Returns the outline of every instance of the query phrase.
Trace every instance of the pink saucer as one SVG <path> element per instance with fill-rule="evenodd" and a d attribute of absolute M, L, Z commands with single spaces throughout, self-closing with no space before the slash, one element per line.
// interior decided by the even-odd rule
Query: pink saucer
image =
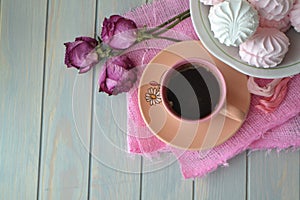
<path fill-rule="evenodd" d="M 150 130 L 161 140 L 168 144 L 179 148 L 199 150 L 211 148 L 221 144 L 231 137 L 240 127 L 244 121 L 236 121 L 218 114 L 211 120 L 200 123 L 192 123 L 175 118 L 167 112 L 161 101 L 159 90 L 161 79 L 166 70 L 183 59 L 192 58 L 201 58 L 213 63 L 217 66 L 223 75 L 227 86 L 227 91 L 226 102 L 236 107 L 247 114 L 250 103 L 250 94 L 247 88 L 247 76 L 237 71 L 218 60 L 205 50 L 200 41 L 184 41 L 173 45 L 163 50 L 153 58 L 144 71 L 140 81 L 138 97 L 140 110 L 143 118 Z"/>

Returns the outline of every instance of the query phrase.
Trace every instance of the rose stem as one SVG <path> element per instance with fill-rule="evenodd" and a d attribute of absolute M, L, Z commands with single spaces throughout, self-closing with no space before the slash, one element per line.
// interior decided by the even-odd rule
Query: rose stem
<path fill-rule="evenodd" d="M 154 38 L 159 39 L 163 39 L 175 42 L 179 42 L 183 40 L 177 40 L 179 39 L 172 38 L 161 36 L 157 36 Z"/>
<path fill-rule="evenodd" d="M 153 34 L 154 37 L 156 37 L 161 34 L 169 30 L 174 27 L 182 21 L 187 18 L 190 17 L 190 13 L 187 14 L 182 16 L 182 17 L 177 19 L 177 21 L 176 21 L 172 24 L 168 26 L 162 30 Z"/>
<path fill-rule="evenodd" d="M 154 28 L 147 31 L 146 33 L 152 33 L 169 24 L 174 21 L 179 19 L 183 16 L 190 13 L 190 9 L 189 9 L 185 11 L 170 19 Z"/>

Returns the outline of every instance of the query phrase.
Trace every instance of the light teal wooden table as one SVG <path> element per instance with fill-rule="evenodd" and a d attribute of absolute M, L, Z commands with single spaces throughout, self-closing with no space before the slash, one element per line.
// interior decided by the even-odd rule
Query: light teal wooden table
<path fill-rule="evenodd" d="M 121 13 L 148 2 L 141 0 L 0 0 L 0 199 L 6 200 L 33 199 L 143 199 L 184 199 L 193 199 L 264 200 L 268 199 L 299 200 L 299 165 L 300 159 L 299 152 L 272 152 L 268 155 L 264 152 L 254 152 L 249 155 L 244 153 L 229 161 L 230 167 L 223 167 L 204 178 L 192 180 L 183 180 L 177 162 L 164 167 L 159 161 L 154 164 L 147 160 L 139 157 L 132 158 L 126 152 L 126 136 L 124 132 L 126 125 L 126 118 L 124 101 L 125 95 L 113 99 L 96 93 L 97 70 L 79 77 L 75 70 L 68 70 L 63 63 L 64 57 L 64 42 L 73 40 L 76 36 L 84 35 L 93 37 L 95 33 L 99 33 L 101 23 L 104 17 L 116 13 Z"/>

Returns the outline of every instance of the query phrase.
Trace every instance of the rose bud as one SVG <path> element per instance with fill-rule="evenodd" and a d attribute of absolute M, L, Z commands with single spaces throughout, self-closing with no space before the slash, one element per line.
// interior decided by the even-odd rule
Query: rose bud
<path fill-rule="evenodd" d="M 109 95 L 116 95 L 123 92 L 128 92 L 132 87 L 137 78 L 136 75 L 136 71 L 132 62 L 127 56 L 123 55 L 120 56 L 111 58 L 107 60 L 102 69 L 100 73 L 99 82 L 98 80 L 99 86 L 99 92 L 104 92 L 108 94 Z"/>
<path fill-rule="evenodd" d="M 137 33 L 138 31 L 135 22 L 129 19 L 122 17 L 118 15 L 112 15 L 109 19 L 105 18 L 103 22 L 101 36 L 102 41 L 106 44 L 112 48 L 117 49 L 125 49 L 129 47 L 133 44 L 134 44 L 137 38 Z"/>
<path fill-rule="evenodd" d="M 99 62 L 99 57 L 96 51 L 95 52 L 95 48 L 98 44 L 98 41 L 92 38 L 88 37 L 77 37 L 74 42 L 70 42 L 64 43 L 65 47 L 66 47 L 65 58 L 65 64 L 66 64 L 68 68 L 73 67 L 79 69 L 79 73 L 84 73 L 88 71 Z"/>

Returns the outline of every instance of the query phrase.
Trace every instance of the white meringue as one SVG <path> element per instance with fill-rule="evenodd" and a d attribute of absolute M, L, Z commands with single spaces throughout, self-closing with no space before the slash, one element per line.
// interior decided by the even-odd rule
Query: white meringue
<path fill-rule="evenodd" d="M 247 1 L 243 0 L 232 0 L 228 1 L 225 1 L 221 3 L 215 5 L 211 7 L 209 13 L 208 18 L 211 25 L 211 29 L 214 33 L 214 37 L 218 39 L 220 43 L 224 44 L 228 46 L 237 46 L 253 35 L 257 28 L 259 23 L 258 13 Z"/>
<path fill-rule="evenodd" d="M 200 2 L 201 2 L 205 5 L 215 5 L 224 1 L 225 0 L 200 0 Z"/>

